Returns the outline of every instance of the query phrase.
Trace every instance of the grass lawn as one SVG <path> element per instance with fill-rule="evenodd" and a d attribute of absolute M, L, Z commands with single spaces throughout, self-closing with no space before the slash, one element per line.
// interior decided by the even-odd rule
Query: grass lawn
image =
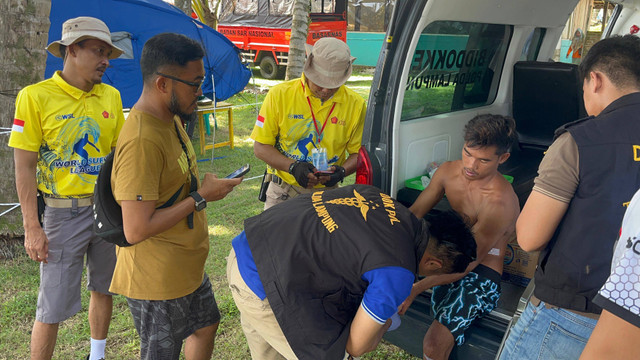
<path fill-rule="evenodd" d="M 256 108 L 251 106 L 234 108 L 234 135 L 235 148 L 224 147 L 215 149 L 213 163 L 211 159 L 211 149 L 204 154 L 199 153 L 197 130 L 193 142 L 199 161 L 200 173 L 211 172 L 224 176 L 246 163 L 251 164 L 251 169 L 241 184 L 223 200 L 208 204 L 207 210 L 211 247 L 205 268 L 210 277 L 222 317 L 217 334 L 213 359 L 250 359 L 249 351 L 239 321 L 239 314 L 228 289 L 226 277 L 226 259 L 231 247 L 231 240 L 242 231 L 244 219 L 259 214 L 264 204 L 256 200 L 265 165 L 253 155 L 253 142 L 249 137 L 256 118 Z M 29 357 L 30 334 L 35 312 L 39 279 L 39 266 L 25 255 L 21 245 L 14 242 L 2 242 L 3 253 L 15 254 L 7 259 L 0 260 L 0 360 L 25 359 Z M 106 353 L 107 359 L 139 359 L 139 341 L 124 297 L 115 295 L 113 314 Z M 90 334 L 87 318 L 88 292 L 82 291 L 82 311 L 61 324 L 54 359 L 84 359 L 90 348 L 89 342 Z M 269 86 L 278 83 L 256 79 L 254 88 L 252 81 L 245 91 L 226 101 L 235 105 L 261 103 Z M 379 346 L 377 351 L 366 355 L 363 359 L 414 359 L 410 355 L 390 344 L 384 343 Z M 370 74 L 356 71 L 347 85 L 367 99 L 372 78 Z M 224 141 L 229 135 L 225 115 L 219 115 L 216 142 Z M 353 183 L 353 175 L 346 182 Z"/>

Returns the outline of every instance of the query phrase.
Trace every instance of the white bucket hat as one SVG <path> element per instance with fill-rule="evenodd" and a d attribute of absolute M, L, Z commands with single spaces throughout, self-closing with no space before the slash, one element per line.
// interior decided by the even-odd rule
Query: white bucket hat
<path fill-rule="evenodd" d="M 346 83 L 352 72 L 352 65 L 356 58 L 350 55 L 350 50 L 346 43 L 338 39 L 327 37 L 317 41 L 306 60 L 303 71 L 305 77 L 318 86 L 329 89 L 334 89 L 339 87 Z"/>
<path fill-rule="evenodd" d="M 114 59 L 120 56 L 124 51 L 113 44 L 111 39 L 111 35 L 109 29 L 105 23 L 97 18 L 89 17 L 77 17 L 64 22 L 62 26 L 62 39 L 51 43 L 47 46 L 47 50 L 53 55 L 57 57 L 62 57 L 60 51 L 60 45 L 67 46 L 89 38 L 100 40 L 110 45 L 113 50 L 108 59 Z"/>

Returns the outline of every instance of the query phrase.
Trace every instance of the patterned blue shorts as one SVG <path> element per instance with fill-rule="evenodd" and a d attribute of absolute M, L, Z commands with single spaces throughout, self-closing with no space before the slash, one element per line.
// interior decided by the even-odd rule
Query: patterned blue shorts
<path fill-rule="evenodd" d="M 500 296 L 500 274 L 494 270 L 483 265 L 478 265 L 474 270 L 461 279 L 453 283 L 434 287 L 432 293 L 432 308 L 435 315 L 435 319 L 449 329 L 458 345 L 462 345 L 465 340 L 464 333 L 474 320 L 481 317 L 490 312 L 496 307 Z"/>

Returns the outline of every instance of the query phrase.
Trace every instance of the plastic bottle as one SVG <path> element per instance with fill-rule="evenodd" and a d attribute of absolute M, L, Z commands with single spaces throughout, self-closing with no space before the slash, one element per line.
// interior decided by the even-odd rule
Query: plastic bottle
<path fill-rule="evenodd" d="M 313 164 L 316 169 L 320 171 L 327 171 L 328 169 L 327 157 L 326 150 L 325 148 L 321 148 L 317 149 L 315 148 L 313 149 L 312 150 L 312 158 Z"/>
<path fill-rule="evenodd" d="M 329 170 L 328 166 L 326 149 L 325 148 L 321 148 L 320 151 L 319 162 L 319 166 L 318 170 L 322 171 L 326 171 Z"/>

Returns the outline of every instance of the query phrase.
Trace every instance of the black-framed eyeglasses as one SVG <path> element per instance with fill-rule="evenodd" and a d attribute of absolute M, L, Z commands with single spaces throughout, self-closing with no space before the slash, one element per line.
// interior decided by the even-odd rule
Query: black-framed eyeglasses
<path fill-rule="evenodd" d="M 181 79 L 177 77 L 170 75 L 165 74 L 160 72 L 156 72 L 156 74 L 167 78 L 173 80 L 180 82 L 193 87 L 196 92 L 199 90 L 202 85 L 204 81 L 204 79 L 201 80 L 197 82 L 193 82 Z"/>

